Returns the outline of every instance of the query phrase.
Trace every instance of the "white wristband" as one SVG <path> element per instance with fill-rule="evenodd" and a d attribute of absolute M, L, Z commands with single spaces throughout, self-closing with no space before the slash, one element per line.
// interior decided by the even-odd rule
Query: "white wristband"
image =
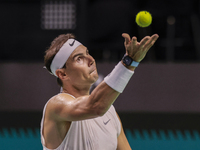
<path fill-rule="evenodd" d="M 105 77 L 104 80 L 106 83 L 108 85 L 113 89 L 119 92 L 120 93 L 122 93 L 124 89 L 129 81 L 134 72 L 135 71 L 132 71 L 128 69 L 120 62 L 115 66 L 115 67 L 110 74 Z"/>

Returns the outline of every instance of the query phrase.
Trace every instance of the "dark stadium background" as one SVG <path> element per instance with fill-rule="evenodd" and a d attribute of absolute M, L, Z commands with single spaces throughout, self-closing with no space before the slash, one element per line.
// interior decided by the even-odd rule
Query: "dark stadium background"
<path fill-rule="evenodd" d="M 140 41 L 144 36 L 156 33 L 160 36 L 158 40 L 148 53 L 147 57 L 143 61 L 136 70 L 134 75 L 123 93 L 119 97 L 114 105 L 122 120 L 125 132 L 132 148 L 136 150 L 149 150 L 166 149 L 175 150 L 179 149 L 184 150 L 190 149 L 195 150 L 200 149 L 200 78 L 200 2 L 196 0 L 85 0 L 1 0 L 0 3 L 0 150 L 6 150 L 41 149 L 39 128 L 42 115 L 42 110 L 47 100 L 52 96 L 58 93 L 60 89 L 56 83 L 56 79 L 47 72 L 43 67 L 43 63 L 44 51 L 49 47 L 52 40 L 60 34 L 74 33 L 79 41 L 88 47 L 91 55 L 96 59 L 97 63 L 98 71 L 102 78 L 108 74 L 114 66 L 123 56 L 125 51 L 123 44 L 124 40 L 120 35 L 125 32 L 133 36 L 137 36 Z M 74 17 L 73 28 L 56 27 L 56 17 L 52 20 L 53 28 L 45 27 L 44 10 L 47 4 L 55 5 L 60 4 L 73 5 L 75 9 L 73 15 Z M 147 10 L 152 14 L 153 20 L 151 25 L 146 28 L 141 28 L 136 25 L 135 20 L 136 13 L 142 10 Z M 55 8 L 49 11 L 56 12 Z"/>

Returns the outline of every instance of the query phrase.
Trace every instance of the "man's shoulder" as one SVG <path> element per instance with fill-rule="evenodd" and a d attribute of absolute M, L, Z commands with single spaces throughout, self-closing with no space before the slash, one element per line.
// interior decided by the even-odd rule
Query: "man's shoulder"
<path fill-rule="evenodd" d="M 65 93 L 60 93 L 52 97 L 49 101 L 49 103 L 56 103 L 60 101 L 60 102 L 64 101 L 62 102 L 73 100 L 75 99 L 75 97 L 69 94 Z"/>
<path fill-rule="evenodd" d="M 70 102 L 74 100 L 76 98 L 71 95 L 66 93 L 60 93 L 54 96 L 48 101 L 47 108 L 50 112 L 53 112 L 57 110 L 58 109 L 60 109 L 65 106 Z"/>

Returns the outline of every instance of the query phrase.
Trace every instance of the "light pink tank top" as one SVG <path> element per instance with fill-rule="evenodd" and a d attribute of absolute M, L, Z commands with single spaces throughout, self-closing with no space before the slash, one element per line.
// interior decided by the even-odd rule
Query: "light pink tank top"
<path fill-rule="evenodd" d="M 117 138 L 119 135 L 121 131 L 121 124 L 117 116 L 115 109 L 113 105 L 112 104 L 110 108 L 109 109 L 103 116 L 91 119 L 78 121 L 72 121 L 72 122 L 67 134 L 62 142 L 55 150 L 116 150 L 117 148 Z M 45 146 L 45 141 L 43 135 L 42 135 L 44 116 L 46 108 L 48 102 L 47 102 L 44 108 L 43 112 L 43 116 L 41 122 L 41 139 L 43 147 L 43 150 L 51 150 L 47 148 Z"/>

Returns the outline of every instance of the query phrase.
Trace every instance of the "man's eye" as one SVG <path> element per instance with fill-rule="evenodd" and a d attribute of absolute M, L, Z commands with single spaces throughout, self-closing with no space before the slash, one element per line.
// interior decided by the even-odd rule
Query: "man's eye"
<path fill-rule="evenodd" d="M 82 57 L 78 57 L 77 60 L 77 61 L 81 61 Z"/>

